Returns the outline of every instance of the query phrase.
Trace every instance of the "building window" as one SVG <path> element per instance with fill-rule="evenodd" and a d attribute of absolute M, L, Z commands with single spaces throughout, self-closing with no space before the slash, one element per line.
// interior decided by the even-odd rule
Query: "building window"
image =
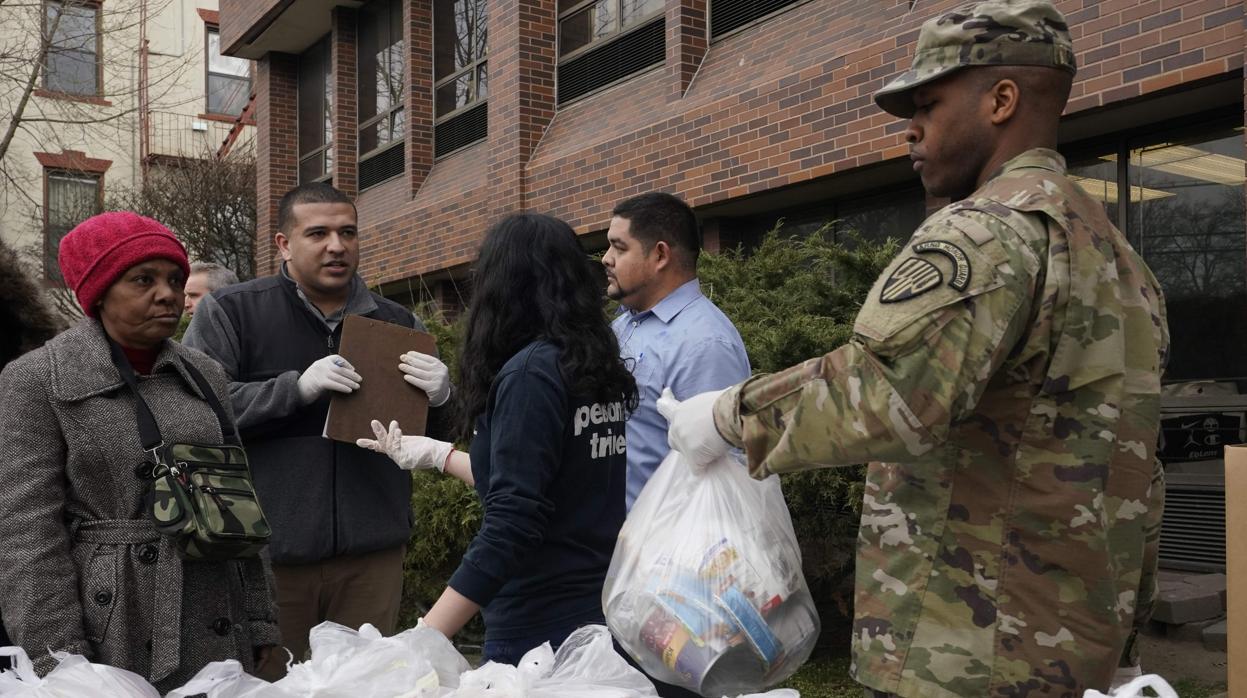
<path fill-rule="evenodd" d="M 488 95 L 487 52 L 487 16 L 485 0 L 436 0 L 434 8 L 435 148 L 435 156 L 442 156 L 485 138 L 488 133 L 484 101 Z"/>
<path fill-rule="evenodd" d="M 1221 122 L 1099 141 L 1097 149 L 1069 158 L 1069 172 L 1076 183 L 1104 205 L 1111 220 L 1118 226 L 1158 279 L 1165 294 L 1171 340 L 1170 360 L 1164 376 L 1167 382 L 1214 379 L 1247 379 L 1247 357 L 1240 348 L 1247 344 L 1247 328 L 1240 319 L 1247 315 L 1247 256 L 1244 191 L 1245 150 L 1240 122 Z"/>
<path fill-rule="evenodd" d="M 823 229 L 833 241 L 851 246 L 857 237 L 875 244 L 883 244 L 890 239 L 903 242 L 910 238 L 926 217 L 926 195 L 920 186 L 904 184 L 880 193 L 850 196 L 819 205 L 772 210 L 750 216 L 720 219 L 720 248 L 743 247 L 750 251 L 761 243 L 763 236 L 782 219 L 781 236 L 805 238 Z"/>
<path fill-rule="evenodd" d="M 1239 127 L 1213 130 L 1195 134 L 1168 133 L 1129 142 L 1127 170 L 1130 192 L 1126 234 L 1159 280 L 1166 297 L 1171 338 L 1171 358 L 1165 375 L 1168 380 L 1224 377 L 1247 378 L 1247 362 L 1242 351 L 1247 334 L 1241 318 L 1247 317 L 1247 254 L 1245 248 L 1244 172 L 1245 168 L 1243 135 Z"/>
<path fill-rule="evenodd" d="M 206 81 L 207 113 L 238 117 L 242 113 L 249 99 L 251 87 L 250 70 L 250 60 L 221 55 L 219 29 L 209 25 L 206 29 Z"/>
<path fill-rule="evenodd" d="M 559 0 L 557 102 L 560 106 L 624 79 L 647 68 L 660 64 L 665 60 L 664 11 L 665 2 L 661 0 Z"/>
<path fill-rule="evenodd" d="M 82 96 L 97 97 L 101 95 L 100 63 L 101 41 L 99 29 L 100 13 L 99 6 L 93 2 L 46 0 L 44 7 L 44 35 L 50 37 L 42 86 L 49 91 Z"/>
<path fill-rule="evenodd" d="M 298 104 L 299 182 L 328 181 L 333 171 L 332 147 L 332 85 L 330 81 L 330 40 L 326 37 L 300 55 L 298 70 Z"/>
<path fill-rule="evenodd" d="M 402 21 L 403 9 L 401 0 L 375 0 L 360 9 L 358 31 L 358 76 L 360 189 L 402 173 L 401 145 L 405 130 L 404 108 L 406 55 Z M 390 155 L 377 161 L 385 164 L 384 171 L 376 171 L 366 163 L 391 147 L 398 146 L 400 157 Z"/>
<path fill-rule="evenodd" d="M 744 27 L 756 21 L 794 5 L 798 4 L 803 0 L 711 0 L 709 8 L 711 40 L 715 40 Z"/>
<path fill-rule="evenodd" d="M 77 224 L 98 212 L 101 207 L 101 175 L 77 172 L 46 171 L 44 218 L 44 258 L 45 278 L 61 282 L 58 260 L 58 250 L 61 239 Z"/>
<path fill-rule="evenodd" d="M 663 12 L 665 4 L 663 0 L 559 0 L 559 56 L 566 56 L 642 23 Z"/>

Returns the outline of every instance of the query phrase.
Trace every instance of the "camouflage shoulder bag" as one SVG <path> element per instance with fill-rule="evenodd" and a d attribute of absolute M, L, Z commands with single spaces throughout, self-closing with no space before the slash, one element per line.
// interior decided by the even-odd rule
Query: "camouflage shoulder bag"
<path fill-rule="evenodd" d="M 166 443 L 149 408 L 139 392 L 133 369 L 120 346 L 110 341 L 113 361 L 122 377 L 135 396 L 137 419 L 142 447 L 149 457 L 139 469 L 148 480 L 147 509 L 157 532 L 173 538 L 182 557 L 189 560 L 216 561 L 255 556 L 269 542 L 270 530 L 254 488 L 246 455 L 233 425 L 208 382 L 194 366 L 185 361 L 181 363 L 211 407 L 217 418 L 227 444 L 213 445 L 185 443 Z"/>

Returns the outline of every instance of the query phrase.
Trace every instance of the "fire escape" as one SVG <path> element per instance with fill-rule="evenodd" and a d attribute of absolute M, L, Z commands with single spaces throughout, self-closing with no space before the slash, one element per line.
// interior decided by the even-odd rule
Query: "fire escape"
<path fill-rule="evenodd" d="M 240 147 L 250 147 L 254 141 L 254 125 L 255 95 L 253 90 L 242 113 L 231 120 L 153 109 L 151 102 L 149 65 L 150 45 L 148 34 L 148 0 L 139 0 L 140 19 L 139 26 L 139 68 L 138 72 L 139 152 L 142 177 L 145 183 L 153 166 L 174 166 L 189 159 L 224 158 Z"/>

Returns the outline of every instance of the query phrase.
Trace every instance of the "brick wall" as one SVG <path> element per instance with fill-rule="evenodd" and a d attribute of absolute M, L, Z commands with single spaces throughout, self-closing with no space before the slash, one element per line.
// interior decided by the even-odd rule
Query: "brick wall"
<path fill-rule="evenodd" d="M 363 229 L 362 271 L 372 284 L 414 281 L 470 262 L 484 227 L 503 212 L 526 207 L 564 217 L 582 233 L 606 228 L 613 204 L 628 196 L 657 188 L 679 194 L 699 207 L 802 183 L 908 154 L 901 122 L 876 108 L 870 95 L 908 65 L 921 22 L 958 1 L 896 0 L 812 0 L 707 46 L 703 37 L 708 0 L 666 0 L 667 64 L 554 111 L 555 0 L 490 0 L 489 139 L 431 164 L 432 101 L 428 99 L 427 45 L 413 40 L 408 174 L 358 195 Z M 1068 113 L 1083 113 L 1213 76 L 1243 71 L 1243 0 L 1057 0 L 1072 26 L 1080 67 Z M 408 9 L 412 36 L 428 26 L 428 0 L 410 0 Z M 269 184 L 274 187 L 280 166 L 268 167 Z"/>
<path fill-rule="evenodd" d="M 276 251 L 272 236 L 276 229 L 277 203 L 282 195 L 297 184 L 297 142 L 296 138 L 297 76 L 297 58 L 288 54 L 270 53 L 257 63 L 256 80 L 257 209 L 256 274 L 261 275 L 275 273 L 279 267 L 280 257 Z"/>
<path fill-rule="evenodd" d="M 242 41 L 245 34 L 259 28 L 266 27 L 273 18 L 292 4 L 292 0 L 220 0 L 220 38 L 224 53 L 231 53 Z"/>
<path fill-rule="evenodd" d="M 353 197 L 358 193 L 358 110 L 357 77 L 358 69 L 356 48 L 357 10 L 338 6 L 333 11 L 331 35 L 331 79 L 333 83 L 334 96 L 332 118 L 333 186 Z"/>

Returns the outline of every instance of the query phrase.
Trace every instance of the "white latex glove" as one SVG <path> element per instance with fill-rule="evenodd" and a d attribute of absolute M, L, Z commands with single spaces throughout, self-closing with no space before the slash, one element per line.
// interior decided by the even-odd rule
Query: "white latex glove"
<path fill-rule="evenodd" d="M 444 470 L 447 459 L 453 449 L 453 444 L 421 436 L 404 436 L 397 422 L 392 420 L 387 430 L 378 420 L 372 420 L 371 425 L 377 439 L 359 439 L 355 442 L 359 447 L 382 453 L 390 457 L 403 470 L 429 469 Z"/>
<path fill-rule="evenodd" d="M 669 422 L 668 445 L 686 458 L 695 470 L 702 470 L 712 462 L 727 454 L 731 446 L 720 434 L 714 422 L 713 407 L 716 400 L 724 391 L 720 390 L 701 393 L 681 402 L 675 398 L 670 388 L 665 388 L 656 403 L 657 410 Z"/>
<path fill-rule="evenodd" d="M 348 394 L 359 388 L 362 378 L 345 359 L 335 354 L 320 359 L 309 366 L 298 379 L 298 391 L 304 404 L 310 404 L 320 397 L 326 391 L 333 391 Z"/>
<path fill-rule="evenodd" d="M 436 357 L 414 351 L 409 351 L 400 357 L 399 370 L 404 373 L 404 380 L 413 386 L 427 393 L 430 407 L 439 407 L 446 403 L 450 396 L 451 386 L 448 367 Z"/>

